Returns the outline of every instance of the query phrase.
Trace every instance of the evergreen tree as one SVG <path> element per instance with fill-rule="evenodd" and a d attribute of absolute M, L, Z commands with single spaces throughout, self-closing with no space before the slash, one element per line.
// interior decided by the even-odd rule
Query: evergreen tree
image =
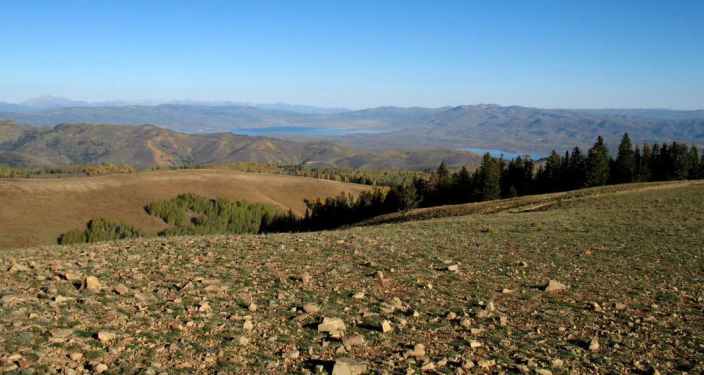
<path fill-rule="evenodd" d="M 644 144 L 642 153 L 638 168 L 638 181 L 650 181 L 652 176 L 651 175 L 651 170 L 653 163 L 653 155 L 651 146 L 648 144 Z"/>
<path fill-rule="evenodd" d="M 579 189 L 584 187 L 586 183 L 586 159 L 579 147 L 575 147 L 571 153 L 568 168 L 568 172 L 567 176 L 569 184 L 569 189 Z"/>
<path fill-rule="evenodd" d="M 619 146 L 617 158 L 615 164 L 615 170 L 613 171 L 614 177 L 614 181 L 617 183 L 628 183 L 634 181 L 634 173 L 636 168 L 635 163 L 635 156 L 630 138 L 627 133 L 625 133 Z"/>
<path fill-rule="evenodd" d="M 605 185 L 609 179 L 609 169 L 610 159 L 608 150 L 603 139 L 600 135 L 595 144 L 589 151 L 587 160 L 586 181 L 586 186 L 598 186 Z"/>
<path fill-rule="evenodd" d="M 699 177 L 700 165 L 700 159 L 699 152 L 696 146 L 691 146 L 689 150 L 689 156 L 688 154 L 689 162 L 689 166 L 688 179 L 695 179 Z"/>
<path fill-rule="evenodd" d="M 491 157 L 489 153 L 486 153 L 483 157 L 482 163 L 478 173 L 478 191 L 479 199 L 483 201 L 488 200 L 496 199 L 500 198 L 501 192 L 500 178 L 502 173 L 501 168 L 501 162 L 495 158 Z"/>

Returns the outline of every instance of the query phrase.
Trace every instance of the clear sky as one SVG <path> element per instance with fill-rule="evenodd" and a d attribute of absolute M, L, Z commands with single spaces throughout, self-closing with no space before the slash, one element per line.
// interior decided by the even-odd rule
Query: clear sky
<path fill-rule="evenodd" d="M 45 94 L 85 100 L 163 100 L 178 99 L 277 102 L 358 108 L 383 105 L 432 106 L 486 103 L 548 107 L 595 108 L 612 107 L 704 108 L 704 0 L 619 1 L 571 0 L 543 1 L 302 1 L 27 1 L 5 1 L 0 7 L 0 101 L 18 101 Z"/>

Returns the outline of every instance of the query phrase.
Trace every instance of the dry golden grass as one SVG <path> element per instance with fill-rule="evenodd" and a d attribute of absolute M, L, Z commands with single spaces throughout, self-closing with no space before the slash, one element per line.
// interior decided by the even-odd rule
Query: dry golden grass
<path fill-rule="evenodd" d="M 164 228 L 161 221 L 146 214 L 143 207 L 149 202 L 173 197 L 180 193 L 190 192 L 206 196 L 270 204 L 302 214 L 304 208 L 303 199 L 336 195 L 342 192 L 358 193 L 369 188 L 363 185 L 347 184 L 310 178 L 238 172 L 229 170 L 208 169 L 147 172 L 106 176 L 35 179 L 14 179 L 0 180 L 0 248 L 27 247 L 37 245 L 54 243 L 61 233 L 81 227 L 91 218 L 104 217 L 127 223 L 152 234 Z"/>

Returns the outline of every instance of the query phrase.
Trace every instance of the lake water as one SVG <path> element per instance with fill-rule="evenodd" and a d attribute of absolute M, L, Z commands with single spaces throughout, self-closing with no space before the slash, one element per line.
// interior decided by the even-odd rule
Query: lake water
<path fill-rule="evenodd" d="M 481 155 L 488 153 L 494 157 L 501 157 L 503 154 L 503 158 L 507 160 L 514 159 L 520 156 L 522 157 L 526 155 L 530 156 L 533 160 L 537 160 L 543 157 L 539 154 L 526 152 L 511 152 L 503 150 L 497 149 L 493 149 L 473 147 L 466 147 L 461 150 L 467 151 Z"/>
<path fill-rule="evenodd" d="M 237 128 L 231 129 L 231 132 L 237 134 L 251 136 L 274 136 L 279 135 L 318 137 L 333 137 L 357 134 L 380 134 L 388 131 L 381 129 L 347 128 L 320 128 L 310 127 L 288 126 L 274 126 L 276 127 L 254 128 Z"/>

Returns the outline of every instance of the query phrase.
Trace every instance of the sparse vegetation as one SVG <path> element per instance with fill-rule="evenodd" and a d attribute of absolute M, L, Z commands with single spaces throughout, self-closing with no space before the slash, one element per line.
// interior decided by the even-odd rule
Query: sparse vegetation
<path fill-rule="evenodd" d="M 143 233 L 137 229 L 125 224 L 115 222 L 102 218 L 95 218 L 87 222 L 85 230 L 72 230 L 61 235 L 58 239 L 58 243 L 64 245 L 80 243 L 90 243 L 104 241 L 118 240 L 142 237 Z"/>

